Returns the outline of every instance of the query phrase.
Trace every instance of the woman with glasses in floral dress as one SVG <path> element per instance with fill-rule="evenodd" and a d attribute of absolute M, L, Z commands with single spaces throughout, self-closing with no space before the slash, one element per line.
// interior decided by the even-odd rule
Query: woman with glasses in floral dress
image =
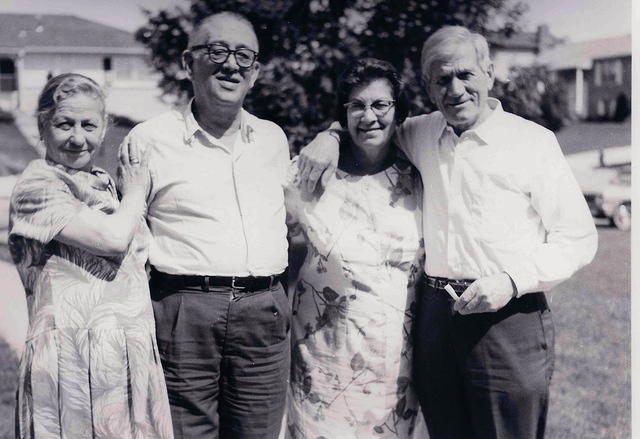
<path fill-rule="evenodd" d="M 423 250 L 421 212 L 422 186 L 417 172 L 399 152 L 392 141 L 396 126 L 407 117 L 408 102 L 398 73 L 389 63 L 375 59 L 362 59 L 350 66 L 339 79 L 337 90 L 337 118 L 349 133 L 342 136 L 340 158 L 338 169 L 321 194 L 308 195 L 296 187 L 297 163 L 294 158 L 291 181 L 286 190 L 288 224 L 293 235 L 297 230 L 303 234 L 307 254 L 299 273 L 292 299 L 292 367 L 288 417 L 288 436 L 294 438 L 406 438 L 427 436 L 411 383 L 411 330 L 414 308 L 414 287 L 422 266 Z"/>

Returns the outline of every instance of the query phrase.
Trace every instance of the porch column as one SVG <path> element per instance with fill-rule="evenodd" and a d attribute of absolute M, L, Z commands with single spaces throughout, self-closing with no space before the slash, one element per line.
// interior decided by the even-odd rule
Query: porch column
<path fill-rule="evenodd" d="M 17 108 L 20 110 L 24 110 L 22 107 L 24 93 L 23 92 L 23 82 L 24 62 L 24 58 L 25 54 L 24 50 L 20 50 L 17 55 L 14 61 L 15 65 L 15 74 L 17 86 Z"/>
<path fill-rule="evenodd" d="M 577 67 L 576 72 L 576 86 L 575 93 L 576 93 L 575 100 L 575 112 L 577 116 L 584 116 L 584 81 L 583 70 Z"/>

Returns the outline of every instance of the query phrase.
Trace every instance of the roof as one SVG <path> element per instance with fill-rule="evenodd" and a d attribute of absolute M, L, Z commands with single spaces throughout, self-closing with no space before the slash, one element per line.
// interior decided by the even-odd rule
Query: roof
<path fill-rule="evenodd" d="M 71 15 L 35 14 L 18 14 L 0 13 L 0 52 L 14 53 L 23 50 L 30 52 L 86 52 L 145 53 L 144 47 L 136 41 L 132 33 Z"/>
<path fill-rule="evenodd" d="M 528 50 L 538 52 L 546 48 L 554 45 L 562 41 L 550 33 L 548 26 L 542 25 L 532 32 L 511 32 L 508 36 L 501 32 L 494 32 L 488 36 L 488 40 L 492 48 L 519 50 Z"/>
<path fill-rule="evenodd" d="M 593 60 L 627 56 L 631 56 L 631 34 L 581 42 L 569 43 L 557 46 L 541 53 L 538 59 L 538 63 L 547 66 L 550 70 L 585 69 L 592 69 Z"/>
<path fill-rule="evenodd" d="M 501 34 L 496 34 L 489 37 L 489 40 L 492 47 L 497 47 L 511 49 L 525 49 L 538 50 L 538 41 L 536 32 L 521 32 L 519 33 L 514 33 L 508 37 Z"/>

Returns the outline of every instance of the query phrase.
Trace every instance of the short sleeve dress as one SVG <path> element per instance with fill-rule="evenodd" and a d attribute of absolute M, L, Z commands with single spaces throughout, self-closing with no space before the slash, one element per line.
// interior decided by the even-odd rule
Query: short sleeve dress
<path fill-rule="evenodd" d="M 398 157 L 392 165 L 377 174 L 358 176 L 338 170 L 320 197 L 309 197 L 298 189 L 293 178 L 286 191 L 288 226 L 303 233 L 307 254 L 299 273 L 292 300 L 292 366 L 287 433 L 290 438 L 428 438 L 411 381 L 412 346 L 410 333 L 415 311 L 415 286 L 423 266 L 424 251 L 421 216 L 422 185 L 418 173 L 405 159 Z M 292 166 L 292 176 L 297 172 L 295 161 Z"/>
<path fill-rule="evenodd" d="M 107 173 L 97 168 L 90 172 L 78 171 L 44 160 L 35 160 L 27 167 L 17 182 L 11 198 L 9 240 L 10 250 L 26 292 L 29 317 L 29 327 L 20 366 L 16 411 L 16 438 L 173 438 L 167 393 L 154 335 L 155 329 L 145 269 L 149 236 L 143 221 L 125 255 L 115 258 L 97 256 L 55 240 L 56 235 L 83 209 L 94 209 L 111 214 L 119 205 L 113 182 Z"/>

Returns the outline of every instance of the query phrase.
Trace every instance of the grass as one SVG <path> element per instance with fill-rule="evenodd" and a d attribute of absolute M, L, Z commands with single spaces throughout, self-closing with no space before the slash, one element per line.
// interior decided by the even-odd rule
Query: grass
<path fill-rule="evenodd" d="M 559 142 L 564 153 L 568 154 L 597 149 L 602 148 L 631 145 L 631 124 L 630 119 L 623 123 L 609 122 L 578 122 L 572 125 L 565 127 L 556 134 Z"/>
<path fill-rule="evenodd" d="M 20 174 L 29 162 L 37 158 L 38 155 L 33 148 L 29 145 L 20 132 L 13 123 L 0 122 L 0 137 L 2 144 L 0 148 L 0 176 Z"/>
<path fill-rule="evenodd" d="M 0 339 L 0 373 L 0 438 L 6 439 L 14 437 L 14 421 L 15 393 L 17 384 L 18 370 L 18 360 L 14 353 L 4 341 Z"/>
<path fill-rule="evenodd" d="M 96 166 L 103 167 L 112 177 L 116 178 L 117 164 L 118 162 L 117 155 L 120 144 L 130 129 L 127 126 L 113 125 L 108 128 L 103 144 L 96 154 L 95 161 Z"/>
<path fill-rule="evenodd" d="M 551 398 L 547 437 L 554 439 L 625 439 L 631 437 L 631 367 L 630 344 L 631 333 L 630 308 L 630 234 L 607 227 L 600 227 L 599 231 L 599 250 L 593 263 L 579 272 L 576 276 L 554 289 L 551 307 L 556 325 L 556 366 L 551 388 Z"/>

